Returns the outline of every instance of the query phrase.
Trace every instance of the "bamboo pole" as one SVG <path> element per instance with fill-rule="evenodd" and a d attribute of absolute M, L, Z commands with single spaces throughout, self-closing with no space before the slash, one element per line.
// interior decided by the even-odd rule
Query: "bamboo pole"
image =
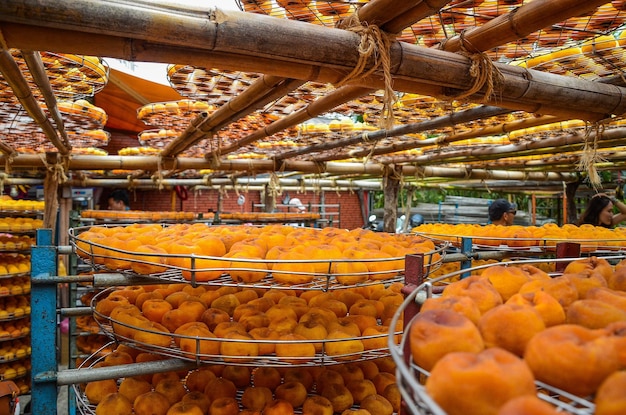
<path fill-rule="evenodd" d="M 505 134 L 524 129 L 558 122 L 565 121 L 565 118 L 550 116 L 539 116 L 539 117 L 517 120 L 510 122 L 500 124 L 495 126 L 480 128 L 474 130 L 456 134 L 452 134 L 441 137 L 438 142 L 442 144 L 448 144 L 463 140 L 480 137 Z"/>
<path fill-rule="evenodd" d="M 443 157 L 445 163 L 470 163 L 477 160 L 483 161 L 498 159 L 504 157 L 516 157 L 533 156 L 558 153 L 563 151 L 564 147 L 569 151 L 582 151 L 584 147 L 585 139 L 582 134 L 575 134 L 569 136 L 555 137 L 553 141 L 545 143 L 536 142 L 529 144 L 522 143 L 504 146 L 507 149 L 490 151 L 484 147 L 477 147 L 467 152 L 463 150 L 446 152 L 427 154 L 432 158 L 427 162 L 423 164 L 441 163 L 440 157 Z M 608 140 L 603 138 L 598 141 L 597 149 L 617 146 L 621 146 L 623 142 L 623 137 L 619 137 Z M 381 162 L 386 163 L 391 161 L 383 159 Z M 570 166 L 571 169 L 576 166 Z"/>
<path fill-rule="evenodd" d="M 376 156 L 418 148 L 434 146 L 443 146 L 454 142 L 477 137 L 502 134 L 531 127 L 557 122 L 563 119 L 559 117 L 549 116 L 544 116 L 530 119 L 519 120 L 484 129 L 476 129 L 468 132 L 420 140 L 416 139 L 396 143 L 388 146 L 376 147 L 372 149 L 354 150 L 339 154 L 314 158 L 317 161 L 328 161 L 329 158 L 335 160 L 350 158 L 355 158 L 369 156 Z M 377 135 L 373 138 L 369 141 L 385 137 Z M 424 122 L 428 124 L 435 119 Z M 404 157 L 400 154 L 397 158 Z M 427 128 L 420 131 L 424 131 L 431 128 Z M 387 160 L 394 160 L 392 157 Z M 473 118 L 478 119 L 483 117 Z"/>
<path fill-rule="evenodd" d="M 474 168 L 502 170 L 539 171 L 546 171 L 548 166 L 550 171 L 557 172 L 567 172 L 572 171 L 572 166 L 576 166 L 580 160 L 580 156 L 576 154 L 556 158 L 552 157 L 539 160 L 535 159 L 529 160 L 482 160 L 479 162 L 471 162 L 464 165 Z M 625 153 L 611 154 L 611 161 L 607 163 L 597 163 L 596 166 L 599 170 L 618 170 L 622 169 L 625 161 Z M 608 156 L 604 152 L 598 152 L 599 157 Z"/>
<path fill-rule="evenodd" d="M 561 185 L 563 180 L 571 181 L 577 178 L 569 172 L 558 173 L 548 176 L 542 172 L 531 172 L 532 176 L 523 172 L 514 172 L 511 176 L 505 171 L 499 171 L 491 172 L 485 169 L 475 169 L 467 177 L 467 170 L 451 169 L 445 172 L 447 176 L 423 176 L 418 179 L 414 176 L 405 176 L 404 185 L 409 186 L 418 185 L 422 187 L 440 187 L 442 183 L 451 183 L 461 179 L 463 184 L 467 183 L 469 187 L 474 182 L 478 182 L 485 186 L 485 180 L 493 179 L 493 184 L 497 180 L 508 180 L 507 186 L 513 186 L 524 182 L 529 189 L 533 181 L 548 185 L 551 181 Z M 302 183 L 294 184 L 281 184 L 281 189 L 292 191 L 309 191 L 314 192 L 323 189 L 331 191 L 354 191 L 360 188 L 373 191 L 383 190 L 382 181 L 378 180 L 348 181 L 326 179 L 319 183 L 314 179 L 307 180 L 303 188 Z M 249 184 L 245 182 L 233 181 L 229 178 L 222 178 L 208 184 L 202 179 L 167 179 L 162 182 L 167 190 L 176 185 L 185 186 L 198 190 L 213 190 L 222 189 L 231 190 L 244 188 L 249 191 L 265 191 L 265 184 Z M 128 179 L 107 179 L 88 179 L 84 181 L 76 179 L 71 179 L 64 183 L 62 187 L 103 187 L 118 188 L 128 186 Z M 138 179 L 133 182 L 133 188 L 146 190 L 157 189 L 157 185 L 151 179 Z M 7 178 L 4 184 L 23 184 L 21 178 Z M 29 182 L 31 184 L 42 184 L 44 179 L 37 179 L 37 183 Z M 426 169 L 425 174 L 430 172 Z"/>
<path fill-rule="evenodd" d="M 242 189 L 264 191 L 267 182 L 260 179 L 253 179 L 249 182 L 244 178 L 234 180 L 224 177 L 208 180 L 203 178 L 179 179 L 165 179 L 162 183 L 167 189 L 177 185 L 191 187 L 197 190 L 212 190 L 222 186 L 226 189 Z M 319 191 L 319 189 L 354 191 L 359 189 L 370 190 L 382 190 L 382 182 L 378 179 L 360 179 L 362 180 L 304 178 L 304 191 Z M 128 179 L 122 178 L 95 178 L 71 179 L 59 185 L 65 187 L 106 187 L 119 188 L 128 186 Z M 4 181 L 5 185 L 27 185 L 34 186 L 43 184 L 44 179 L 36 178 L 6 177 Z M 290 180 L 280 179 L 281 189 L 298 191 L 303 189 L 303 184 L 298 180 Z M 133 180 L 133 187 L 139 189 L 156 189 L 157 187 L 153 180 L 146 178 Z M 436 186 L 442 181 L 449 182 L 449 178 L 422 177 L 419 181 L 419 186 L 424 187 L 431 185 Z M 415 177 L 409 176 L 405 178 L 405 184 L 413 184 L 417 181 Z M 623 169 L 623 163 L 617 163 L 614 168 Z M 438 183 L 431 180 L 437 179 Z M 481 168 L 476 171 L 485 170 Z"/>
<path fill-rule="evenodd" d="M 240 118 L 300 86 L 303 82 L 299 84 L 293 80 L 288 81 L 283 78 L 263 76 L 244 92 L 230 101 L 212 115 L 210 119 L 197 126 L 197 134 L 183 134 L 177 139 L 172 142 L 164 149 L 163 154 L 171 156 L 178 154 L 206 137 L 223 126 L 230 120 Z M 414 0 L 415 6 L 410 1 L 398 3 L 392 0 L 374 0 L 357 10 L 358 19 L 365 24 L 382 24 L 414 7 L 424 3 L 420 0 Z M 251 135 L 239 141 L 237 146 L 226 149 L 219 149 L 220 154 L 226 154 L 242 146 L 253 142 L 268 135 L 266 131 L 258 130 L 255 135 Z M 283 125 L 294 126 L 287 121 Z M 211 158 L 215 154 L 208 154 L 206 158 Z M 444 5 L 448 0 L 443 1 L 439 0 Z M 282 88 L 278 88 L 280 84 L 284 84 Z"/>
<path fill-rule="evenodd" d="M 19 67 L 9 52 L 4 49 L 0 51 L 0 71 L 11 88 L 15 96 L 20 102 L 29 115 L 43 131 L 46 136 L 59 151 L 59 153 L 65 156 L 69 154 L 70 148 L 63 143 L 59 138 L 55 129 L 48 118 L 46 116 L 33 96 L 29 86 Z"/>
<path fill-rule="evenodd" d="M 498 171 L 494 171 L 483 169 L 470 169 L 456 168 L 438 167 L 430 166 L 409 168 L 409 166 L 403 166 L 402 171 L 405 177 L 413 175 L 419 177 L 440 177 L 455 178 L 467 180 L 475 179 L 484 180 L 501 180 L 522 181 L 526 180 L 549 181 L 572 181 L 576 179 L 576 174 L 572 173 L 534 172 Z"/>
<path fill-rule="evenodd" d="M 164 179 L 162 183 L 167 189 L 176 186 L 182 186 L 199 189 L 215 189 L 224 186 L 229 189 L 236 188 L 253 188 L 262 189 L 269 184 L 269 178 L 257 178 L 249 177 L 229 178 L 224 177 L 208 180 L 204 178 L 182 179 Z M 381 180 L 352 180 L 308 178 L 302 179 L 290 179 L 280 178 L 279 181 L 281 188 L 290 188 L 297 189 L 302 187 L 304 181 L 305 188 L 324 188 L 328 189 L 341 188 L 349 189 L 353 190 L 361 188 L 369 190 L 382 190 Z M 125 187 L 129 182 L 125 179 L 120 178 L 92 179 L 89 178 L 84 180 L 72 179 L 68 180 L 64 185 L 69 186 L 73 186 L 90 187 L 94 186 L 109 187 Z M 152 180 L 147 178 L 134 180 L 133 185 L 139 188 L 154 188 L 155 184 Z M 14 184 L 17 179 L 8 178 L 5 183 L 10 184 Z"/>
<path fill-rule="evenodd" d="M 458 35 L 448 39 L 439 46 L 444 50 L 451 51 L 459 51 L 464 45 L 470 52 L 477 51 L 485 51 L 495 47 L 524 37 L 536 31 L 575 16 L 581 16 L 606 3 L 606 0 L 536 0 L 526 3 L 513 11 L 499 16 L 481 26 L 467 29 L 463 34 L 463 39 Z"/>
<path fill-rule="evenodd" d="M 68 165 L 69 170 L 110 170 L 114 169 L 137 170 L 157 170 L 160 159 L 155 156 L 111 156 L 105 157 L 82 155 L 75 155 L 69 160 Z M 299 171 L 305 173 L 319 174 L 323 173 L 338 174 L 359 174 L 380 177 L 384 168 L 383 164 L 370 162 L 365 164 L 361 163 L 332 162 L 320 163 L 305 161 L 285 161 L 284 166 L 286 171 Z M 222 160 L 217 167 L 220 170 L 251 172 L 265 172 L 274 171 L 275 163 L 270 160 Z M 14 169 L 24 168 L 30 170 L 44 167 L 43 162 L 38 155 L 20 154 L 15 157 L 12 165 Z M 199 170 L 210 168 L 209 164 L 205 159 L 189 158 L 177 158 L 177 167 L 184 170 L 193 169 Z M 431 175 L 430 172 L 437 172 L 441 173 L 455 170 L 461 177 L 468 172 L 459 169 L 441 170 L 423 170 L 431 167 L 418 168 L 414 166 L 404 165 L 401 172 L 408 176 L 417 174 L 422 175 Z M 6 162 L 5 156 L 0 156 L 0 163 Z M 558 175 L 563 178 L 568 176 Z M 128 180 L 123 181 L 128 185 Z M 485 173 L 482 177 L 489 175 Z"/>
<path fill-rule="evenodd" d="M 414 23 L 428 16 L 435 14 L 440 11 L 440 9 L 446 5 L 450 1 L 435 1 L 431 0 L 429 1 L 425 1 L 404 13 L 398 15 L 386 24 L 386 30 L 391 33 L 399 33 L 406 27 L 410 26 Z"/>
<path fill-rule="evenodd" d="M 300 155 L 340 148 L 360 143 L 366 138 L 369 141 L 375 141 L 383 138 L 400 136 L 402 135 L 416 133 L 428 130 L 446 127 L 451 127 L 457 124 L 464 123 L 478 119 L 504 114 L 511 111 L 498 107 L 483 106 L 463 111 L 448 114 L 428 120 L 415 123 L 411 123 L 395 127 L 389 130 L 384 129 L 373 132 L 369 132 L 366 137 L 361 133 L 336 140 L 329 141 L 299 149 L 292 150 L 284 152 L 277 157 L 277 159 L 283 159 L 292 158 Z M 340 156 L 334 160 L 352 157 L 352 155 Z M 315 160 L 323 161 L 323 156 Z"/>
<path fill-rule="evenodd" d="M 174 156 L 217 131 L 234 120 L 245 116 L 261 108 L 268 103 L 280 97 L 302 85 L 305 81 L 266 76 L 262 76 L 251 85 L 247 90 L 235 97 L 208 117 L 204 119 L 195 121 L 191 126 L 176 139 L 169 143 L 162 152 L 163 155 Z"/>
<path fill-rule="evenodd" d="M 568 117 L 544 116 L 534 117 L 534 118 L 519 120 L 490 127 L 482 128 L 476 128 L 467 132 L 428 139 L 404 141 L 394 145 L 358 151 L 352 151 L 313 158 L 317 161 L 337 160 L 357 157 L 374 156 L 394 152 L 435 145 L 442 145 L 477 137 L 503 134 L 518 130 L 563 121 Z M 382 138 L 393 137 L 446 127 L 450 127 L 479 119 L 510 113 L 511 111 L 498 107 L 483 106 L 453 113 L 416 123 L 411 123 L 396 127 L 390 130 L 381 130 L 367 134 L 367 141 L 375 141 Z M 283 159 L 332 149 L 345 147 L 362 142 L 364 138 L 363 134 L 356 134 L 350 137 L 326 142 L 300 149 L 283 152 L 277 159 Z M 604 79 L 598 82 L 604 83 Z"/>
<path fill-rule="evenodd" d="M 3 23 L 2 30 L 8 46 L 19 47 L 25 43 L 47 49 L 100 54 L 124 59 L 163 62 L 184 62 L 191 65 L 257 72 L 290 78 L 314 80 L 322 82 L 339 82 L 358 62 L 358 35 L 346 31 L 242 12 L 216 10 L 209 19 L 177 15 L 166 20 L 160 19 L 161 14 L 133 8 L 126 4 L 113 3 L 105 7 L 99 2 L 60 0 L 56 1 L 14 0 L 0 4 L 0 20 L 51 26 L 56 29 L 49 39 L 40 39 L 41 30 L 33 27 L 14 32 L 15 24 Z M 504 76 L 501 100 L 494 104 L 507 108 L 540 111 L 547 114 L 557 114 L 560 110 L 571 115 L 580 111 L 579 118 L 598 119 L 611 114 L 620 115 L 626 111 L 626 100 L 622 99 L 623 88 L 495 63 Z M 394 41 L 391 53 L 395 90 L 432 95 L 463 92 L 472 80 L 469 71 L 470 62 L 466 57 Z M 369 88 L 380 89 L 384 86 L 382 76 L 377 73 L 359 82 Z M 483 90 L 470 98 L 474 101 L 482 101 L 485 97 Z M 61 34 L 61 30 L 75 30 L 74 36 L 80 40 Z M 310 43 L 317 45 L 314 49 L 299 47 Z M 66 15 L 68 10 L 76 11 L 69 20 Z M 141 33 L 132 33 L 135 28 L 141 28 Z M 40 3 L 46 4 L 44 16 Z M 87 3 L 93 7 L 87 10 L 83 7 Z M 61 37 L 68 43 L 58 44 Z M 76 21 L 81 21 L 81 26 L 77 28 Z M 374 63 L 368 62 L 366 69 Z"/>
<path fill-rule="evenodd" d="M 18 153 L 16 151 L 13 147 L 3 140 L 0 140 L 0 152 L 7 156 L 13 157 L 12 156 Z"/>
<path fill-rule="evenodd" d="M 377 0 L 366 3 L 356 11 L 358 17 L 360 22 L 366 22 L 370 25 L 375 25 L 380 27 L 388 33 L 397 33 L 414 23 L 426 17 L 435 13 L 449 2 L 449 0 L 400 1 L 394 0 Z M 392 23 L 399 17 L 409 15 L 413 17 L 410 19 L 406 19 L 402 24 Z"/>
<path fill-rule="evenodd" d="M 59 132 L 61 141 L 66 148 L 71 149 L 71 146 L 65 129 L 64 122 L 57 105 L 57 101 L 48 77 L 45 70 L 44 65 L 39 52 L 29 51 L 20 51 L 20 52 L 26 63 L 33 80 L 39 89 L 43 96 L 48 110 L 53 120 L 55 121 L 56 127 Z"/>
<path fill-rule="evenodd" d="M 235 151 L 245 146 L 261 139 L 272 135 L 329 111 L 338 106 L 346 102 L 360 97 L 370 92 L 370 88 L 357 88 L 350 86 L 346 86 L 338 89 L 303 108 L 276 121 L 261 129 L 257 130 L 229 145 L 216 150 L 206 155 L 206 158 L 211 159 L 217 154 L 224 155 Z"/>
<path fill-rule="evenodd" d="M 573 134 L 543 139 L 542 140 L 523 142 L 493 147 L 476 147 L 465 149 L 454 150 L 437 153 L 432 153 L 404 158 L 405 162 L 412 163 L 418 163 L 422 165 L 431 164 L 462 162 L 470 162 L 473 160 L 481 160 L 496 159 L 504 157 L 508 157 L 562 152 L 564 148 L 571 150 L 580 149 L 583 145 L 586 139 L 584 134 L 578 133 Z M 601 137 L 598 141 L 598 147 L 607 146 L 614 146 L 619 143 L 623 143 L 623 138 L 626 137 L 626 128 L 618 128 L 603 132 Z M 595 136 L 595 132 L 591 132 L 587 140 L 593 140 Z M 388 159 L 383 162 L 389 162 Z"/>
<path fill-rule="evenodd" d="M 293 114 L 287 116 L 267 127 L 256 131 L 227 147 L 218 150 L 220 154 L 227 154 L 249 144 L 322 114 L 350 100 L 355 99 L 370 92 L 370 88 L 362 88 L 349 86 L 334 91 L 322 97 Z M 392 0 L 375 0 L 358 9 L 357 14 L 358 20 L 364 24 L 379 25 L 385 30 L 393 32 L 395 28 L 388 29 L 386 24 L 389 20 L 401 15 L 408 10 L 420 10 L 420 13 L 414 14 L 416 21 L 429 15 L 436 11 L 433 7 L 443 7 L 449 0 L 439 0 L 435 2 L 436 6 L 421 7 L 429 2 L 419 0 L 413 2 L 399 2 Z M 205 156 L 209 158 L 215 156 L 217 150 Z"/>

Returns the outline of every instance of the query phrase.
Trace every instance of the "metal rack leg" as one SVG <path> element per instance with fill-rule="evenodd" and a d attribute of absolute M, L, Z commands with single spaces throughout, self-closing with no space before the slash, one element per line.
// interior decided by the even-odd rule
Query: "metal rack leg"
<path fill-rule="evenodd" d="M 579 243 L 569 242 L 559 242 L 556 246 L 556 257 L 560 259 L 561 258 L 579 258 L 581 254 L 581 246 Z M 557 260 L 555 270 L 558 272 L 563 272 L 569 263 L 570 262 L 558 261 Z"/>
<path fill-rule="evenodd" d="M 52 245 L 52 229 L 38 229 L 36 235 L 36 244 L 31 251 L 31 278 L 33 282 L 31 292 L 31 343 L 32 347 L 31 362 L 31 390 L 32 396 L 31 405 L 32 413 L 39 415 L 57 415 L 57 394 L 56 373 L 58 365 L 57 358 L 57 316 L 56 311 L 57 289 L 56 284 L 37 284 L 37 279 L 57 275 L 57 266 L 56 262 L 57 252 L 56 247 Z"/>
<path fill-rule="evenodd" d="M 471 268 L 472 264 L 471 256 L 473 248 L 473 242 L 472 238 L 467 237 L 463 237 L 461 240 L 462 245 L 461 246 L 461 251 L 468 259 L 461 261 L 460 265 L 461 269 L 467 269 Z M 460 278 L 465 278 L 469 276 L 469 273 L 463 273 Z"/>
<path fill-rule="evenodd" d="M 405 257 L 405 285 L 402 289 L 402 292 L 406 297 L 424 282 L 424 254 L 412 254 Z M 406 307 L 403 318 L 404 328 L 403 326 L 404 336 L 407 336 L 408 324 L 419 311 L 420 305 L 413 303 Z M 411 359 L 410 342 L 405 342 L 404 357 L 406 360 L 407 365 L 410 364 L 409 360 Z M 400 415 L 408 415 L 406 406 L 402 403 L 400 411 Z"/>

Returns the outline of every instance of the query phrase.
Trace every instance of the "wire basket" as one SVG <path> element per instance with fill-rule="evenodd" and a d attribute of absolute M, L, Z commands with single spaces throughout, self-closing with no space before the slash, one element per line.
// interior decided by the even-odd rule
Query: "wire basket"
<path fill-rule="evenodd" d="M 76 253 L 96 269 L 132 274 L 146 275 L 171 283 L 190 283 L 194 285 L 216 285 L 268 289 L 273 288 L 299 290 L 331 290 L 403 281 L 405 266 L 405 257 L 357 258 L 272 260 L 256 258 L 236 257 L 220 257 L 191 254 L 171 254 L 164 251 L 154 252 L 137 252 L 111 246 L 105 242 L 90 240 L 81 236 L 89 227 L 69 229 L 70 241 L 75 248 Z M 432 242 L 433 249 L 424 253 L 424 272 L 426 276 L 440 267 L 449 242 L 423 238 L 424 241 Z M 157 226 L 167 227 L 166 223 Z"/>
<path fill-rule="evenodd" d="M 90 403 L 84 392 L 83 385 L 73 383 L 70 387 L 72 388 L 76 401 L 77 412 L 82 415 L 96 415 L 96 405 Z M 104 346 L 102 350 L 94 353 L 88 357 L 78 366 L 77 370 L 88 370 L 92 368 L 97 367 L 99 363 L 105 360 L 108 354 L 101 352 L 108 348 L 115 347 L 114 342 Z M 240 410 L 244 408 L 242 401 L 245 388 L 239 387 L 236 392 L 235 398 L 240 406 Z M 307 396 L 319 396 L 320 394 L 316 384 L 314 384 L 308 392 Z M 303 414 L 301 406 L 295 408 L 293 413 L 298 415 Z M 191 369 L 186 375 L 181 376 L 181 380 L 183 379 L 187 380 L 187 376 L 195 369 Z M 251 378 L 253 378 L 255 369 L 251 367 L 250 372 Z M 359 409 L 358 403 L 356 404 L 350 409 Z M 122 378 L 117 379 L 118 384 L 124 380 Z M 134 376 L 128 372 L 127 376 Z M 397 415 L 394 411 L 393 415 Z"/>
<path fill-rule="evenodd" d="M 93 296 L 91 305 L 95 319 L 103 332 L 111 338 L 132 348 L 165 356 L 203 363 L 253 366 L 261 365 L 281 367 L 304 366 L 317 367 L 321 366 L 356 362 L 389 356 L 385 342 L 388 333 L 381 330 L 379 334 L 336 338 L 317 339 L 299 338 L 285 340 L 275 338 L 259 339 L 250 336 L 218 337 L 211 332 L 204 334 L 188 335 L 172 333 L 162 327 L 143 323 L 145 319 L 127 319 L 117 315 L 113 317 L 98 311 L 98 303 L 105 300 L 115 289 L 109 288 Z M 316 353 L 299 356 L 300 352 L 296 351 L 291 355 L 291 350 L 296 349 L 301 345 L 316 345 Z M 272 345 L 276 352 L 261 354 L 264 346 Z M 279 354 L 277 348 L 282 346 L 283 353 Z M 397 337 L 402 332 L 396 332 Z M 288 355 L 283 354 L 286 349 Z M 227 354 L 231 351 L 237 353 Z"/>
<path fill-rule="evenodd" d="M 76 407 L 79 414 L 84 415 L 95 415 L 96 405 L 91 404 L 88 400 L 80 384 L 72 384 L 70 387 L 72 388 L 76 401 Z M 98 350 L 91 354 L 78 365 L 76 369 L 88 369 L 93 367 L 99 362 L 103 361 L 107 354 L 106 351 L 116 346 L 114 342 L 110 342 L 105 344 Z"/>
<path fill-rule="evenodd" d="M 529 238 L 519 237 L 511 238 L 492 235 L 465 235 L 441 234 L 426 232 L 416 232 L 416 234 L 425 237 L 430 237 L 449 242 L 452 247 L 461 247 L 464 238 L 470 238 L 472 241 L 472 250 L 485 250 L 504 251 L 524 253 L 555 253 L 557 244 L 566 242 L 579 244 L 582 252 L 593 254 L 596 253 L 617 253 L 626 251 L 626 239 L 619 237 L 608 239 L 582 238 Z"/>
<path fill-rule="evenodd" d="M 409 413 L 416 415 L 442 415 L 446 414 L 427 393 L 423 384 L 429 375 L 429 372 L 415 364 L 409 351 L 408 343 L 410 336 L 404 336 L 399 343 L 394 342 L 395 333 L 390 333 L 388 345 L 392 357 L 397 366 L 397 379 L 400 391 Z M 429 280 L 418 286 L 408 295 L 391 320 L 390 327 L 395 327 L 408 308 L 422 304 L 437 291 L 437 286 L 444 286 L 457 279 L 462 274 L 470 275 L 482 269 L 500 265 L 537 265 L 542 263 L 571 262 L 573 258 L 564 258 L 562 259 L 524 259 L 506 263 L 494 263 L 457 271 Z M 590 415 L 594 413 L 595 405 L 591 400 L 579 397 L 560 389 L 539 381 L 535 381 L 538 397 L 551 404 L 560 411 L 565 411 L 574 415 Z M 610 261 L 618 261 L 625 258 L 621 255 L 616 255 L 612 257 L 602 257 Z M 406 322 L 405 329 L 406 333 L 410 332 L 412 321 Z"/>

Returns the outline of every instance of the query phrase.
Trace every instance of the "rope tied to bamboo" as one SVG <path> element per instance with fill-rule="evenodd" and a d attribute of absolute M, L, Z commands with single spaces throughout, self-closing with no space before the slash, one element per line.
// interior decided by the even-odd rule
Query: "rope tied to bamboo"
<path fill-rule="evenodd" d="M 161 155 L 159 155 L 157 161 L 157 173 L 151 177 L 152 180 L 157 183 L 158 190 L 163 190 L 164 187 L 163 182 L 163 169 L 162 162 L 163 164 L 163 159 Z"/>
<path fill-rule="evenodd" d="M 64 183 L 69 179 L 65 173 L 66 168 L 63 159 L 59 160 L 55 163 L 48 163 L 44 154 L 40 154 L 41 159 L 49 175 L 46 177 L 50 177 L 55 183 L 60 184 Z"/>
<path fill-rule="evenodd" d="M 134 177 L 132 175 L 128 175 L 127 178 L 128 183 L 127 188 L 130 191 L 134 192 L 134 190 L 136 186 Z"/>
<path fill-rule="evenodd" d="M 322 188 L 318 180 L 313 183 L 313 191 L 314 195 L 320 195 L 322 191 Z M 319 177 L 318 178 L 319 180 Z"/>
<path fill-rule="evenodd" d="M 483 103 L 487 103 L 491 98 L 495 97 L 496 91 L 501 89 L 504 82 L 504 76 L 485 52 L 479 51 L 465 38 L 465 30 L 460 33 L 461 48 L 458 53 L 468 58 L 471 62 L 469 72 L 470 76 L 474 79 L 473 85 L 467 90 L 456 95 L 448 95 L 449 98 L 459 100 L 466 98 L 476 93 L 486 86 L 485 94 L 482 101 Z"/>
<path fill-rule="evenodd" d="M 239 198 L 240 194 L 240 188 L 241 186 L 237 184 L 237 179 L 233 176 L 230 177 L 230 178 L 233 189 L 235 191 L 235 195 Z"/>
<path fill-rule="evenodd" d="M 393 164 L 390 164 L 386 178 L 391 179 L 397 180 L 398 182 L 399 188 L 405 187 L 404 186 L 404 184 L 405 180 L 403 172 L 400 166 L 397 166 Z"/>
<path fill-rule="evenodd" d="M 359 58 L 353 70 L 334 86 L 338 88 L 353 80 L 365 78 L 382 66 L 384 85 L 383 105 L 378 123 L 381 128 L 388 129 L 393 128 L 394 120 L 393 106 L 397 100 L 393 88 L 393 80 L 391 74 L 391 64 L 390 51 L 392 42 L 395 38 L 395 35 L 384 32 L 380 27 L 361 22 L 357 14 L 353 14 L 340 22 L 336 27 L 355 33 L 360 36 L 360 41 L 357 49 L 359 54 Z M 368 59 L 373 56 L 374 58 L 374 64 L 369 70 L 365 70 Z"/>
<path fill-rule="evenodd" d="M 398 179 L 398 184 L 400 187 L 400 189 L 404 189 L 404 183 L 405 185 L 404 178 L 404 173 L 402 173 L 402 170 L 394 169 L 393 170 L 393 176 L 397 181 Z"/>
<path fill-rule="evenodd" d="M 325 162 L 317 160 L 314 160 L 314 165 L 316 166 L 316 170 L 318 175 L 325 172 L 326 170 L 326 166 Z"/>
<path fill-rule="evenodd" d="M 450 143 L 446 140 L 448 140 L 448 136 L 446 135 L 441 135 L 435 139 L 435 143 L 437 147 L 439 147 L 448 146 Z"/>
<path fill-rule="evenodd" d="M 484 186 L 487 192 L 490 194 L 492 193 L 492 190 L 490 189 L 488 184 L 486 180 L 485 179 L 481 179 L 481 182 Z"/>
<path fill-rule="evenodd" d="M 212 182 L 211 178 L 207 175 L 204 175 L 202 179 L 204 185 L 211 188 Z"/>
<path fill-rule="evenodd" d="M 466 166 L 465 169 L 464 178 L 465 180 L 469 180 L 471 178 L 472 172 L 472 167 L 470 166 Z"/>
<path fill-rule="evenodd" d="M 5 161 L 5 172 L 10 174 L 12 171 L 12 165 L 14 161 L 14 158 L 19 154 L 15 151 L 12 152 L 6 156 Z"/>
<path fill-rule="evenodd" d="M 585 128 L 584 139 L 584 145 L 577 167 L 579 171 L 587 172 L 589 181 L 594 190 L 598 190 L 601 186 L 601 178 L 597 170 L 596 165 L 598 163 L 607 161 L 598 152 L 598 142 L 605 130 L 605 123 L 597 122 L 592 125 L 587 124 Z"/>
<path fill-rule="evenodd" d="M 210 169 L 215 170 L 219 170 L 220 165 L 220 161 L 218 155 L 215 153 L 211 153 L 210 158 L 209 156 L 208 162 Z"/>
<path fill-rule="evenodd" d="M 414 175 L 415 179 L 419 181 L 425 179 L 426 175 L 425 169 L 423 166 L 415 165 L 415 173 Z"/>
<path fill-rule="evenodd" d="M 272 200 L 274 206 L 276 203 L 277 197 L 282 194 L 282 190 L 280 184 L 280 180 L 276 172 L 270 172 L 267 187 L 268 194 Z"/>
<path fill-rule="evenodd" d="M 379 140 L 375 140 L 373 144 L 370 149 L 369 153 L 367 155 L 363 160 L 363 165 L 365 165 L 370 161 L 374 154 L 378 141 Z"/>

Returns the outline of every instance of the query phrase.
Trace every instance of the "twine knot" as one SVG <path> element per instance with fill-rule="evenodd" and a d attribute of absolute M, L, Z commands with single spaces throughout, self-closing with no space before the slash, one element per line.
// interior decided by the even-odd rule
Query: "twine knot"
<path fill-rule="evenodd" d="M 598 154 L 598 142 L 604 131 L 605 125 L 601 123 L 595 123 L 593 126 L 588 124 L 585 129 L 584 138 L 584 146 L 577 167 L 579 171 L 587 172 L 589 182 L 595 191 L 601 187 L 601 178 L 595 165 L 600 162 L 605 162 L 606 160 Z M 592 135 L 592 129 L 593 131 L 593 138 Z"/>
<path fill-rule="evenodd" d="M 485 93 L 482 102 L 485 103 L 495 96 L 496 90 L 501 90 L 505 78 L 487 54 L 476 49 L 471 44 L 464 36 L 465 32 L 461 32 L 460 38 L 462 44 L 460 54 L 469 58 L 471 62 L 469 72 L 470 76 L 474 79 L 472 86 L 467 90 L 457 95 L 448 95 L 449 98 L 459 100 L 470 96 L 478 92 L 484 87 L 486 87 Z"/>
<path fill-rule="evenodd" d="M 360 36 L 360 40 L 357 50 L 359 54 L 359 58 L 356 65 L 350 73 L 335 85 L 337 88 L 351 81 L 367 77 L 381 66 L 383 71 L 384 87 L 383 105 L 378 123 L 381 128 L 388 129 L 392 128 L 394 123 L 393 105 L 396 103 L 396 97 L 393 88 L 393 80 L 391 74 L 391 64 L 390 53 L 391 43 L 395 36 L 384 32 L 376 25 L 370 25 L 361 22 L 356 14 L 354 14 L 340 22 L 337 27 L 346 30 L 356 33 Z M 365 71 L 368 59 L 373 56 L 374 58 L 374 65 L 369 70 Z"/>

